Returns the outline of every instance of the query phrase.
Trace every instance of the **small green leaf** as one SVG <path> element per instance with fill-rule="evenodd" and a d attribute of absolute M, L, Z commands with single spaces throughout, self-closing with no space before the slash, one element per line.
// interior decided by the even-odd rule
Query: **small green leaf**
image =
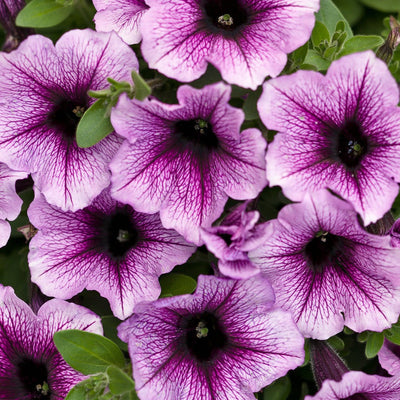
<path fill-rule="evenodd" d="M 260 96 L 261 94 L 262 88 L 261 86 L 255 91 L 253 91 L 249 93 L 245 101 L 244 100 L 243 108 L 242 108 L 245 114 L 245 119 L 248 120 L 254 120 L 259 118 L 257 107 L 257 103 Z"/>
<path fill-rule="evenodd" d="M 400 345 L 400 327 L 396 325 L 393 325 L 390 330 L 387 330 L 386 338 L 390 341 L 395 344 Z"/>
<path fill-rule="evenodd" d="M 81 400 L 86 399 L 86 390 L 84 384 L 81 384 L 86 381 L 84 381 L 79 383 L 70 390 L 67 395 L 65 399 L 66 400 Z"/>
<path fill-rule="evenodd" d="M 287 375 L 283 377 L 276 380 L 270 385 L 263 389 L 263 400 L 286 400 L 290 393 L 291 389 L 291 382 Z"/>
<path fill-rule="evenodd" d="M 21 27 L 42 28 L 51 27 L 57 25 L 66 19 L 70 15 L 74 8 L 74 5 L 68 4 L 64 5 L 54 0 L 33 0 L 21 10 L 16 19 L 16 24 Z"/>
<path fill-rule="evenodd" d="M 334 336 L 330 338 L 326 341 L 337 351 L 341 351 L 344 349 L 345 345 L 343 340 L 337 336 Z"/>
<path fill-rule="evenodd" d="M 355 332 L 346 326 L 344 326 L 343 332 L 347 335 L 351 335 L 355 333 Z"/>
<path fill-rule="evenodd" d="M 367 358 L 371 358 L 375 357 L 381 348 L 383 344 L 384 340 L 384 333 L 382 332 L 371 332 L 366 343 L 365 354 Z"/>
<path fill-rule="evenodd" d="M 137 72 L 133 70 L 131 74 L 135 89 L 135 93 L 134 97 L 139 100 L 141 101 L 143 100 L 151 94 L 151 89 L 149 85 L 146 82 Z"/>
<path fill-rule="evenodd" d="M 290 54 L 290 57 L 295 65 L 298 66 L 299 66 L 303 63 L 307 53 L 309 44 L 307 41 L 305 44 Z"/>
<path fill-rule="evenodd" d="M 75 369 L 87 375 L 106 371 L 107 367 L 114 365 L 121 368 L 125 365 L 124 357 L 118 346 L 110 340 L 102 336 L 93 333 L 77 330 L 63 330 L 55 333 L 53 337 L 55 345 L 60 352 L 66 362 Z"/>
<path fill-rule="evenodd" d="M 197 283 L 194 279 L 186 275 L 175 273 L 163 274 L 159 279 L 161 287 L 161 292 L 160 297 L 167 297 L 179 295 L 183 294 L 192 293 L 196 287 Z"/>
<path fill-rule="evenodd" d="M 350 26 L 340 11 L 332 1 L 333 0 L 320 0 L 320 8 L 316 16 L 316 20 L 324 24 L 328 30 L 331 37 L 335 33 L 337 24 L 340 21 L 344 21 L 345 27 L 345 31 L 350 39 L 353 35 L 353 34 Z"/>
<path fill-rule="evenodd" d="M 121 369 L 114 366 L 109 366 L 106 372 L 109 377 L 109 388 L 112 393 L 116 395 L 120 395 L 127 392 L 136 390 L 135 389 L 134 381 L 124 372 Z"/>
<path fill-rule="evenodd" d="M 311 39 L 314 46 L 315 47 L 325 40 L 330 41 L 330 35 L 328 30 L 324 24 L 322 22 L 316 21 L 314 28 L 312 32 Z"/>
<path fill-rule="evenodd" d="M 362 332 L 357 335 L 357 341 L 361 343 L 365 342 L 367 341 L 369 336 L 371 332 L 367 330 Z"/>
<path fill-rule="evenodd" d="M 312 49 L 311 48 L 308 52 L 304 61 L 305 64 L 312 65 L 316 67 L 316 70 L 321 71 L 325 71 L 329 68 L 330 62 L 331 61 L 327 60 L 320 55 L 316 50 Z"/>
<path fill-rule="evenodd" d="M 76 140 L 79 147 L 84 148 L 91 147 L 99 142 L 114 130 L 113 126 L 111 124 L 108 112 L 109 103 L 107 99 L 102 98 L 93 103 L 92 106 L 87 109 L 81 118 L 77 127 L 76 136 Z"/>
<path fill-rule="evenodd" d="M 357 52 L 361 52 L 369 49 L 374 50 L 380 46 L 384 43 L 384 39 L 380 36 L 372 35 L 356 35 L 351 38 L 345 42 L 343 48 L 338 56 L 341 57 L 341 56 Z"/>

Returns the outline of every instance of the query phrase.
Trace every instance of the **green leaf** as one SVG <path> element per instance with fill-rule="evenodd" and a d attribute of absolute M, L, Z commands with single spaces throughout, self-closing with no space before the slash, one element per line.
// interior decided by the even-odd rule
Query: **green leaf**
<path fill-rule="evenodd" d="M 151 89 L 149 85 L 146 82 L 137 72 L 133 70 L 131 74 L 135 89 L 135 93 L 134 97 L 139 100 L 141 101 L 143 100 L 151 94 Z"/>
<path fill-rule="evenodd" d="M 290 57 L 295 65 L 299 66 L 303 63 L 307 53 L 308 49 L 308 42 L 305 43 L 305 44 L 290 54 Z"/>
<path fill-rule="evenodd" d="M 109 388 L 112 393 L 116 395 L 120 395 L 127 392 L 136 390 L 135 389 L 134 381 L 124 372 L 121 369 L 114 366 L 109 366 L 106 372 L 109 377 Z"/>
<path fill-rule="evenodd" d="M 57 25 L 66 19 L 70 15 L 74 8 L 74 4 L 68 4 L 64 5 L 54 0 L 33 0 L 21 10 L 16 19 L 16 24 L 21 27 L 42 28 L 51 27 Z"/>
<path fill-rule="evenodd" d="M 249 93 L 243 105 L 243 110 L 245 114 L 245 119 L 248 120 L 254 120 L 259 118 L 257 107 L 257 103 L 262 91 L 262 87 L 261 86 L 255 91 L 253 91 Z"/>
<path fill-rule="evenodd" d="M 384 43 L 384 39 L 380 36 L 372 35 L 356 35 L 351 38 L 345 42 L 343 48 L 339 54 L 338 57 L 349 54 L 357 52 L 361 52 L 369 49 L 374 50 L 380 46 Z"/>
<path fill-rule="evenodd" d="M 290 393 L 291 389 L 291 383 L 290 379 L 286 376 L 283 377 L 276 380 L 270 385 L 263 389 L 263 400 L 286 400 Z"/>
<path fill-rule="evenodd" d="M 345 18 L 351 26 L 355 25 L 362 18 L 364 11 L 364 7 L 356 0 L 335 0 L 335 4 L 339 9 Z"/>
<path fill-rule="evenodd" d="M 86 399 L 86 390 L 84 384 L 81 384 L 86 381 L 82 381 L 84 382 L 79 383 L 70 390 L 65 398 L 65 400 L 81 400 Z"/>
<path fill-rule="evenodd" d="M 400 9 L 400 0 L 359 0 L 361 3 L 369 7 L 379 11 L 386 12 L 398 12 Z"/>
<path fill-rule="evenodd" d="M 108 112 L 109 103 L 107 99 L 102 98 L 93 103 L 91 107 L 88 108 L 81 118 L 77 127 L 76 134 L 76 140 L 79 147 L 84 148 L 91 147 L 99 142 L 114 130 L 113 126 L 111 124 Z"/>
<path fill-rule="evenodd" d="M 386 334 L 386 338 L 390 341 L 395 344 L 400 345 L 400 327 L 396 325 L 393 325 L 390 330 L 387 330 Z"/>
<path fill-rule="evenodd" d="M 340 21 L 344 21 L 345 25 L 345 31 L 348 37 L 352 37 L 353 35 L 352 31 L 350 26 L 340 11 L 332 1 L 333 0 L 320 0 L 320 7 L 319 11 L 316 15 L 316 20 L 320 22 L 325 25 L 329 32 L 331 37 L 335 33 L 336 29 L 336 24 Z"/>
<path fill-rule="evenodd" d="M 330 35 L 328 30 L 324 24 L 322 22 L 316 21 L 314 28 L 312 32 L 311 39 L 314 46 L 315 47 L 316 47 L 322 42 L 325 40 L 330 41 Z"/>
<path fill-rule="evenodd" d="M 105 372 L 110 365 L 114 365 L 121 368 L 125 365 L 124 357 L 120 349 L 114 342 L 102 336 L 93 333 L 77 330 L 63 330 L 55 333 L 53 337 L 55 345 L 60 352 L 66 362 L 75 369 L 86 375 L 99 373 L 100 372 Z"/>
<path fill-rule="evenodd" d="M 330 62 L 331 61 L 327 60 L 320 55 L 316 50 L 312 49 L 311 48 L 308 52 L 304 61 L 305 64 L 311 65 L 316 67 L 316 70 L 321 71 L 325 71 L 329 68 Z"/>
<path fill-rule="evenodd" d="M 367 341 L 369 336 L 371 333 L 371 332 L 367 330 L 362 332 L 357 335 L 357 341 L 361 343 L 365 342 Z"/>
<path fill-rule="evenodd" d="M 344 349 L 345 345 L 344 341 L 340 338 L 338 336 L 334 336 L 330 338 L 326 341 L 337 351 L 341 351 Z"/>
<path fill-rule="evenodd" d="M 385 337 L 383 332 L 371 332 L 366 343 L 365 354 L 367 358 L 371 358 L 375 357 L 381 348 L 383 344 L 384 340 L 384 336 Z"/>
<path fill-rule="evenodd" d="M 195 289 L 197 284 L 194 279 L 186 275 L 175 273 L 163 274 L 159 279 L 161 287 L 161 292 L 160 297 L 167 297 L 179 295 L 183 294 L 192 293 Z"/>

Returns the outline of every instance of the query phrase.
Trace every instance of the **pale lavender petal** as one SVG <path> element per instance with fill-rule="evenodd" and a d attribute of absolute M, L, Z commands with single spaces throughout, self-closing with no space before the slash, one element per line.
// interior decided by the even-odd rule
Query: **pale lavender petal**
<path fill-rule="evenodd" d="M 384 369 L 391 375 L 400 375 L 400 346 L 390 342 L 386 337 L 383 345 L 378 353 L 379 362 Z"/>

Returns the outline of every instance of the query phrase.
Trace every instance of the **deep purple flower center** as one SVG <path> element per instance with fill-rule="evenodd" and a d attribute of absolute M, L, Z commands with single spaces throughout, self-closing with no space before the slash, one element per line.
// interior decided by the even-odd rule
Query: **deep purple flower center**
<path fill-rule="evenodd" d="M 61 132 L 62 136 L 67 142 L 71 142 L 75 140 L 76 130 L 80 120 L 87 107 L 86 101 L 81 100 L 79 101 L 74 101 L 65 98 L 59 97 L 54 102 L 53 108 L 47 117 L 46 123 L 49 127 Z"/>
<path fill-rule="evenodd" d="M 360 124 L 354 120 L 349 120 L 339 130 L 335 136 L 337 136 L 335 140 L 335 148 L 334 150 L 335 154 L 346 167 L 350 169 L 354 169 L 359 166 L 362 160 L 367 153 L 369 145 L 367 137 L 363 133 Z"/>
<path fill-rule="evenodd" d="M 38 362 L 28 358 L 23 358 L 17 365 L 17 376 L 23 389 L 26 393 L 25 398 L 33 400 L 50 400 L 51 396 L 50 389 L 48 386 L 48 371 L 46 366 L 44 363 Z"/>
<path fill-rule="evenodd" d="M 219 234 L 219 238 L 220 236 L 224 241 L 228 247 L 232 244 L 232 235 L 225 233 L 223 234 Z"/>
<path fill-rule="evenodd" d="M 174 130 L 174 134 L 178 136 L 178 140 L 181 145 L 183 143 L 194 149 L 212 150 L 217 148 L 219 143 L 218 139 L 214 132 L 210 123 L 200 118 L 198 119 L 186 120 L 182 120 L 175 123 Z"/>
<path fill-rule="evenodd" d="M 241 4 L 240 0 L 203 0 L 203 7 L 206 19 L 213 27 L 223 31 L 233 31 L 248 21 L 248 13 L 245 7 Z"/>
<path fill-rule="evenodd" d="M 112 215 L 103 216 L 102 223 L 102 247 L 114 258 L 119 259 L 124 257 L 126 253 L 138 243 L 139 239 L 139 232 L 132 219 L 130 206 L 126 206 L 125 208 L 119 208 Z"/>
<path fill-rule="evenodd" d="M 313 271 L 318 272 L 323 272 L 325 266 L 335 260 L 340 252 L 342 242 L 340 237 L 326 232 L 320 231 L 309 241 L 305 247 L 304 252 L 306 258 L 309 266 Z"/>
<path fill-rule="evenodd" d="M 190 353 L 200 362 L 206 362 L 214 359 L 218 352 L 226 346 L 228 340 L 226 335 L 216 316 L 208 312 L 205 312 L 199 315 L 191 316 L 186 322 L 186 327 L 185 344 Z"/>

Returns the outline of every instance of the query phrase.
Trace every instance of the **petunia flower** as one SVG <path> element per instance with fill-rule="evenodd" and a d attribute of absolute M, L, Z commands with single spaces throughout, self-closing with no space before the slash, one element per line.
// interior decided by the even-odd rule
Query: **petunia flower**
<path fill-rule="evenodd" d="M 23 172 L 14 171 L 7 167 L 4 163 L 0 163 L 0 247 L 5 246 L 10 236 L 11 230 L 10 224 L 5 220 L 14 220 L 20 213 L 22 202 L 21 198 L 17 195 L 15 185 L 17 180 L 26 178 L 27 174 Z"/>
<path fill-rule="evenodd" d="M 0 0 L 0 25 L 3 27 L 6 34 L 5 41 L 3 45 L 2 50 L 6 52 L 10 52 L 18 47 L 18 46 L 25 38 L 34 33 L 33 29 L 17 27 L 15 21 L 18 14 L 25 6 L 25 0 Z"/>
<path fill-rule="evenodd" d="M 301 201 L 307 192 L 315 192 L 326 187 L 352 203 L 367 225 L 382 217 L 390 208 L 399 191 L 400 173 L 400 124 L 399 93 L 398 86 L 385 64 L 370 51 L 348 55 L 333 62 L 325 76 L 315 71 L 299 71 L 291 75 L 280 77 L 266 82 L 258 104 L 260 116 L 267 128 L 278 131 L 267 152 L 267 177 L 271 185 L 280 185 L 285 195 L 292 200 Z"/>
<path fill-rule="evenodd" d="M 400 375 L 400 346 L 395 344 L 391 342 L 385 338 L 383 345 L 378 353 L 379 363 L 389 374 L 394 375 Z"/>
<path fill-rule="evenodd" d="M 389 232 L 389 234 L 391 238 L 391 244 L 393 247 L 397 247 L 400 248 L 400 218 L 398 218 L 394 223 L 391 228 Z"/>
<path fill-rule="evenodd" d="M 155 300 L 159 295 L 161 290 L 158 278 L 161 274 L 171 271 L 175 265 L 184 263 L 196 249 L 173 230 L 168 230 L 163 227 L 158 215 L 139 214 L 128 205 L 119 203 L 111 198 L 107 188 L 87 208 L 74 212 L 65 212 L 54 206 L 49 205 L 38 192 L 27 212 L 31 222 L 39 231 L 31 240 L 28 258 L 32 281 L 36 283 L 44 294 L 64 299 L 70 298 L 84 289 L 97 290 L 101 295 L 109 300 L 112 311 L 117 318 L 124 319 L 131 315 L 135 303 L 146 300 Z"/>
<path fill-rule="evenodd" d="M 115 0 L 111 1 L 107 0 L 92 0 L 97 12 L 94 17 L 97 31 L 106 32 L 115 31 L 128 44 L 133 44 L 141 42 L 142 37 L 140 29 L 142 16 L 148 8 L 144 0 Z"/>
<path fill-rule="evenodd" d="M 268 281 L 258 276 L 245 280 L 233 280 L 200 275 L 197 290 L 193 295 L 186 295 L 163 299 L 150 303 L 142 303 L 136 307 L 134 315 L 120 325 L 118 329 L 120 338 L 128 343 L 136 387 L 139 397 L 144 399 L 175 400 L 220 400 L 224 399 L 247 400 L 254 399 L 253 393 L 302 363 L 304 355 L 303 347 L 304 341 L 294 324 L 291 315 L 273 307 L 274 296 Z"/>
<path fill-rule="evenodd" d="M 200 235 L 208 250 L 212 252 L 218 259 L 218 269 L 224 275 L 229 277 L 238 279 L 247 278 L 259 273 L 259 269 L 252 263 L 248 256 L 248 252 L 255 249 L 264 242 L 267 223 L 260 224 L 256 225 L 260 216 L 259 211 L 246 211 L 248 201 L 240 205 L 223 219 L 221 225 L 200 230 Z"/>
<path fill-rule="evenodd" d="M 187 82 L 197 79 L 205 72 L 209 61 L 219 70 L 223 79 L 232 84 L 254 89 L 263 82 L 264 78 L 269 75 L 275 77 L 283 70 L 287 61 L 287 54 L 304 44 L 309 38 L 315 22 L 314 13 L 318 11 L 319 0 L 145 0 L 150 7 L 143 17 L 142 28 L 143 40 L 141 50 L 150 67 L 156 69 L 168 77 Z"/>
<path fill-rule="evenodd" d="M 36 314 L 21 300 L 17 297 L 11 287 L 0 286 L 0 399 L 9 400 L 60 400 L 64 398 L 72 387 L 85 378 L 82 374 L 76 371 L 66 363 L 54 345 L 53 336 L 55 332 L 67 329 L 77 329 L 102 334 L 102 329 L 100 318 L 89 310 L 83 307 L 57 299 L 53 299 L 43 304 Z"/>
<path fill-rule="evenodd" d="M 277 304 L 283 308 L 292 312 L 301 332 L 306 336 L 318 339 L 326 339 L 341 331 L 345 325 L 358 333 L 365 330 L 382 331 L 397 321 L 400 310 L 400 273 L 399 268 L 400 250 L 390 246 L 390 236 L 379 236 L 368 233 L 360 225 L 357 219 L 357 214 L 350 204 L 332 195 L 327 191 L 321 191 L 311 196 L 307 195 L 302 203 L 287 205 L 280 212 L 276 220 L 271 220 L 266 241 L 257 249 L 249 253 L 250 258 L 270 280 L 275 291 Z"/>
<path fill-rule="evenodd" d="M 359 371 L 350 371 L 344 374 L 341 381 L 337 382 L 333 380 L 326 380 L 322 386 L 321 390 L 314 396 L 306 396 L 304 400 L 398 400 L 400 397 L 400 376 L 392 377 L 384 377 L 376 375 L 369 375 Z"/>
<path fill-rule="evenodd" d="M 117 80 L 129 80 L 130 70 L 139 68 L 135 54 L 116 34 L 97 33 L 88 29 L 70 31 L 64 34 L 54 46 L 50 39 L 37 35 L 31 36 L 22 43 L 18 49 L 9 54 L 0 54 L 0 90 L 2 94 L 0 101 L 0 159 L 13 169 L 31 173 L 35 184 L 44 195 L 49 202 L 66 210 L 74 211 L 88 205 L 110 182 L 109 162 L 122 142 L 114 132 L 92 148 L 83 149 L 77 146 L 75 138 L 76 127 L 82 114 L 94 100 L 88 96 L 87 91 L 108 88 L 107 77 L 111 77 Z"/>
<path fill-rule="evenodd" d="M 228 196 L 239 200 L 254 199 L 266 184 L 264 158 L 266 143 L 259 130 L 252 128 L 239 132 L 244 118 L 243 111 L 229 106 L 230 86 L 220 83 L 197 90 L 189 86 L 181 86 L 177 93 L 179 105 L 170 105 L 161 103 L 156 100 L 149 100 L 141 102 L 123 97 L 112 111 L 111 120 L 116 132 L 127 139 L 123 144 L 110 165 L 112 173 L 112 196 L 118 200 L 132 205 L 137 211 L 149 213 L 160 212 L 161 219 L 165 227 L 175 229 L 193 243 L 200 244 L 199 227 L 210 227 L 213 221 L 221 215 Z"/>

